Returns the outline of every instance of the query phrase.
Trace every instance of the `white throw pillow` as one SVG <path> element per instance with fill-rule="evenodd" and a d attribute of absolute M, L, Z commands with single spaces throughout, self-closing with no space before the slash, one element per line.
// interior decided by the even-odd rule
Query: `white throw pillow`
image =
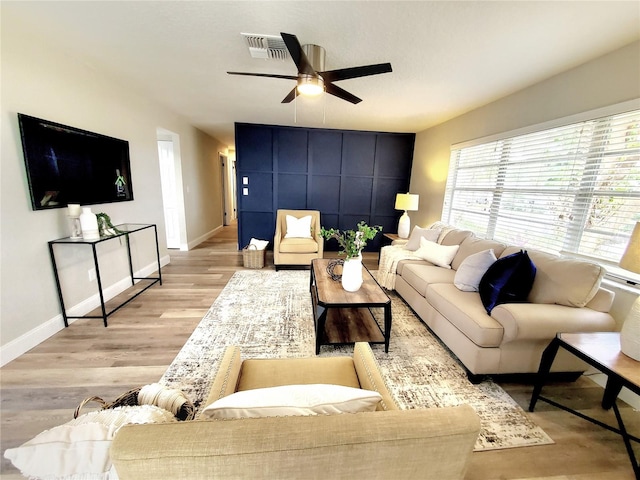
<path fill-rule="evenodd" d="M 221 419 L 305 415 L 352 413 L 374 411 L 382 398 L 378 392 L 337 385 L 321 384 L 312 384 L 308 385 L 289 385 L 241 391 L 222 398 L 209 405 L 203 410 L 202 414 L 209 417 Z"/>
<path fill-rule="evenodd" d="M 254 238 L 251 238 L 249 245 L 253 245 L 255 246 L 257 250 L 264 250 L 268 245 L 268 240 L 262 240 Z"/>
<path fill-rule="evenodd" d="M 86 413 L 64 424 L 45 431 L 18 447 L 6 450 L 4 456 L 27 477 L 35 479 L 94 480 L 117 479 L 112 468 L 109 451 L 113 437 L 119 428 L 125 424 L 159 423 L 176 422 L 176 417 L 170 412 L 159 407 L 151 405 L 126 406 Z"/>
<path fill-rule="evenodd" d="M 437 242 L 439 236 L 441 231 L 440 229 L 436 229 L 422 228 L 418 226 L 415 226 L 412 231 L 410 235 L 409 239 L 404 248 L 411 251 L 416 251 L 420 246 L 420 239 L 425 237 L 425 239 L 433 242 Z"/>
<path fill-rule="evenodd" d="M 438 266 L 451 269 L 451 263 L 460 246 L 458 245 L 446 246 L 421 238 L 420 241 L 420 248 L 414 253 L 418 256 Z"/>
<path fill-rule="evenodd" d="M 285 238 L 311 238 L 311 226 L 312 218 L 310 215 L 299 218 L 290 215 L 286 215 L 287 233 L 286 231 Z"/>
<path fill-rule="evenodd" d="M 470 255 L 464 259 L 456 272 L 454 279 L 454 285 L 461 291 L 477 292 L 480 281 L 487 270 L 497 259 L 492 248 Z"/>

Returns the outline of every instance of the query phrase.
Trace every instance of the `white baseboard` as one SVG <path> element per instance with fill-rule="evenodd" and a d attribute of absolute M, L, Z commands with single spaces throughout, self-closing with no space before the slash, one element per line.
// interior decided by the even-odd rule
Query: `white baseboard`
<path fill-rule="evenodd" d="M 201 236 L 185 245 L 181 246 L 181 250 L 185 251 L 190 250 L 194 248 L 201 243 L 207 240 L 224 228 L 222 224 L 207 233 Z"/>
<path fill-rule="evenodd" d="M 20 356 L 65 328 L 62 314 L 58 314 L 35 328 L 15 339 L 0 347 L 0 366 L 3 366 Z M 96 294 L 67 309 L 68 316 L 83 316 L 100 306 L 100 302 L 99 293 Z M 131 280 L 128 276 L 104 289 L 103 294 L 105 302 L 119 294 L 131 286 Z M 144 267 L 138 271 L 134 272 L 134 277 L 146 277 L 157 271 L 157 265 L 155 262 Z M 170 258 L 168 255 L 160 259 L 161 268 L 170 263 Z M 69 324 L 71 324 L 77 319 L 69 319 Z"/>

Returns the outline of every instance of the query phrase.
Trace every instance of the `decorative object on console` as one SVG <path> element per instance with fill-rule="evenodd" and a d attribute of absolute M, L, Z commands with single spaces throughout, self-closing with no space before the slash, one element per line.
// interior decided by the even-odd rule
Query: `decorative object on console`
<path fill-rule="evenodd" d="M 82 212 L 81 208 L 79 204 L 68 204 L 68 216 L 70 224 L 70 238 L 78 240 L 78 239 L 82 239 L 82 229 L 80 221 L 80 216 Z"/>
<path fill-rule="evenodd" d="M 82 207 L 82 213 L 80 216 L 80 220 L 82 232 L 82 236 L 84 240 L 98 240 L 100 237 L 99 229 L 98 225 L 97 216 L 92 212 L 90 207 Z"/>
<path fill-rule="evenodd" d="M 361 286 L 363 281 L 362 276 L 362 258 L 361 253 L 365 246 L 368 240 L 372 240 L 383 228 L 380 226 L 369 227 L 363 220 L 357 224 L 357 230 L 346 230 L 342 231 L 332 228 L 328 230 L 322 227 L 320 234 L 325 240 L 336 239 L 341 249 L 339 253 L 347 255 L 344 262 L 341 281 L 343 287 L 346 291 L 353 292 L 357 291 Z"/>
<path fill-rule="evenodd" d="M 631 308 L 624 321 L 620 334 L 621 351 L 626 355 L 640 362 L 640 296 L 638 296 Z M 640 222 L 636 222 L 635 226 L 626 249 L 621 258 L 619 263 L 620 267 L 635 273 L 640 273 Z"/>
<path fill-rule="evenodd" d="M 419 195 L 410 193 L 402 194 L 396 194 L 395 209 L 398 210 L 404 210 L 404 214 L 400 217 L 398 225 L 398 236 L 401 238 L 408 238 L 410 231 L 410 219 L 407 212 L 410 211 L 414 211 L 418 210 L 419 200 Z"/>
<path fill-rule="evenodd" d="M 114 226 L 109 216 L 103 212 L 96 214 L 97 222 L 98 220 L 99 234 L 101 236 L 108 236 L 118 234 L 123 232 Z"/>

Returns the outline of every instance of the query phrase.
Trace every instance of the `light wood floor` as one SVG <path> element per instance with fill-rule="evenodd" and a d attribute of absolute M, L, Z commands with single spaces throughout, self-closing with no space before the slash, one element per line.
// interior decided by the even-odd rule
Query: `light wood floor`
<path fill-rule="evenodd" d="M 235 271 L 242 268 L 242 254 L 236 250 L 237 238 L 235 227 L 231 226 L 189 252 L 172 251 L 170 264 L 163 268 L 163 285 L 153 287 L 109 318 L 109 328 L 103 328 L 101 320 L 79 320 L 0 370 L 1 400 L 0 433 L 2 450 L 19 445 L 42 431 L 70 420 L 75 408 L 83 398 L 95 395 L 111 400 L 130 389 L 158 380 Z M 543 403 L 539 403 L 536 412 L 529 415 L 556 441 L 553 445 L 473 453 L 467 480 L 520 479 L 630 480 L 634 478 L 624 446 L 619 436 Z M 612 412 L 602 412 L 598 405 L 603 390 L 585 377 L 573 383 L 557 383 L 545 389 L 545 393 L 589 415 L 615 423 Z M 526 411 L 532 387 L 525 383 L 500 383 Z M 625 407 L 623 413 L 632 434 L 640 435 L 640 413 Z M 9 462 L 2 457 L 0 478 L 8 480 L 22 478 Z M 372 269 L 377 268 L 377 254 L 365 254 L 365 264 Z M 269 254 L 267 268 L 272 268 L 272 258 Z"/>

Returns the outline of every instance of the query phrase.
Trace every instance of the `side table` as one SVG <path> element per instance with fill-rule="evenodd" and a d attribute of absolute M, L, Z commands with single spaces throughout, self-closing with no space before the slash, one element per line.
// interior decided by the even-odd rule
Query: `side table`
<path fill-rule="evenodd" d="M 626 429 L 616 403 L 617 397 L 623 386 L 636 394 L 640 395 L 640 362 L 633 359 L 623 354 L 620 349 L 619 332 L 604 332 L 602 333 L 558 333 L 543 353 L 538 373 L 538 378 L 533 391 L 528 411 L 533 412 L 537 401 L 541 400 L 616 433 L 622 436 L 626 449 L 631 461 L 636 478 L 640 479 L 640 469 L 630 441 L 640 442 L 640 438 L 630 435 Z M 607 376 L 607 380 L 601 405 L 606 410 L 612 408 L 618 423 L 618 428 L 613 427 L 560 404 L 540 395 L 542 389 L 559 348 L 566 350 L 600 371 Z"/>
<path fill-rule="evenodd" d="M 48 242 L 49 251 L 55 278 L 56 286 L 64 323 L 65 327 L 69 327 L 68 318 L 102 318 L 105 327 L 107 327 L 107 317 L 132 300 L 152 286 L 159 282 L 162 286 L 162 280 L 157 230 L 156 224 L 121 224 L 114 227 L 121 232 L 94 240 L 74 239 L 67 237 Z M 63 244 L 80 245 L 88 245 L 92 250 L 102 316 L 86 316 L 82 317 L 72 316 L 68 316 L 65 307 L 55 255 L 54 246 Z M 102 282 L 100 272 L 96 244 L 120 237 L 124 237 L 126 244 L 130 277 L 133 286 L 136 280 L 141 281 L 149 281 L 148 285 L 108 312 L 105 305 Z M 155 236 L 155 244 L 158 273 L 158 277 L 134 277 L 129 235 L 152 228 Z"/>

